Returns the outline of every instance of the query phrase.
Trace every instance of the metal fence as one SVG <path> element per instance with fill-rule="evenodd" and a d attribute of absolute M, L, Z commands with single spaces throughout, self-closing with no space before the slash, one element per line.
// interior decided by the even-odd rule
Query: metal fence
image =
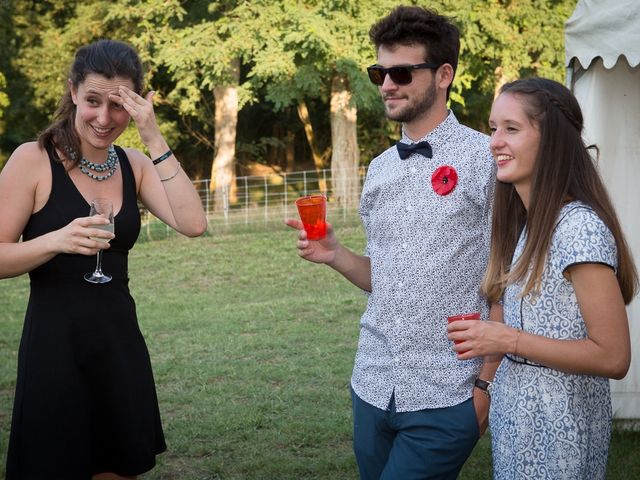
<path fill-rule="evenodd" d="M 333 183 L 330 169 L 276 173 L 263 176 L 249 176 L 237 177 L 234 191 L 222 190 L 222 205 L 216 205 L 214 201 L 214 193 L 210 188 L 211 183 L 210 179 L 195 181 L 194 184 L 201 198 L 211 228 L 246 226 L 274 223 L 281 223 L 285 219 L 297 216 L 295 201 L 300 195 L 326 194 L 327 198 L 327 217 L 329 221 L 348 221 L 357 217 L 357 208 L 344 206 L 338 203 L 333 196 Z M 149 239 L 163 237 L 169 234 L 171 229 L 160 222 L 147 211 L 142 209 L 143 232 Z M 358 191 L 356 195 L 358 200 L 366 172 L 366 167 L 360 167 L 352 173 L 357 179 Z"/>

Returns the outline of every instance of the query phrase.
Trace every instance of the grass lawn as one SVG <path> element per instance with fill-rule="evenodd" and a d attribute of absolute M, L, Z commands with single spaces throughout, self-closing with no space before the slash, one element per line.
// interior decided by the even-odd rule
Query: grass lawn
<path fill-rule="evenodd" d="M 365 304 L 365 296 L 330 269 L 299 260 L 294 250 L 295 233 L 283 227 L 268 226 L 265 230 L 230 233 L 212 231 L 207 237 L 189 240 L 174 235 L 162 240 L 138 244 L 130 255 L 131 291 L 137 303 L 139 321 L 150 350 L 169 450 L 158 458 L 158 466 L 143 479 L 201 479 L 357 479 L 357 471 L 351 448 L 351 415 L 348 385 L 357 342 L 359 318 Z M 24 276 L 0 282 L 0 475 L 3 479 L 15 377 L 17 351 L 28 293 L 28 278 Z M 612 444 L 608 479 L 640 479 L 640 433 L 616 432 Z M 490 441 L 486 436 L 478 445 L 459 478 L 466 479 L 491 479 Z M 340 238 L 348 246 L 360 252 L 365 242 L 359 225 L 339 227 Z"/>

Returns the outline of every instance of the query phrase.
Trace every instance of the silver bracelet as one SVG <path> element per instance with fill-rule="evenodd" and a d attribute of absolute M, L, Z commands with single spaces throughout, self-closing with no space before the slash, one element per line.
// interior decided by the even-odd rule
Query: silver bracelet
<path fill-rule="evenodd" d="M 177 176 L 181 168 L 181 166 L 180 162 L 178 162 L 178 166 L 176 170 L 172 175 L 168 177 L 163 179 L 161 177 L 160 181 L 162 182 L 165 182 L 170 180 Z"/>

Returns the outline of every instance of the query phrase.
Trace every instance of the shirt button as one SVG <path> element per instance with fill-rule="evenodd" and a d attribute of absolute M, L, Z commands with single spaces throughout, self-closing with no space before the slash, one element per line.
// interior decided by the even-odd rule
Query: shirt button
<path fill-rule="evenodd" d="M 399 359 L 398 357 L 394 357 L 393 359 L 394 363 L 397 363 L 395 364 L 399 363 Z"/>
<path fill-rule="evenodd" d="M 398 282 L 398 284 L 397 284 L 399 288 L 402 288 L 403 286 L 403 282 Z"/>
<path fill-rule="evenodd" d="M 417 170 L 416 169 L 415 167 L 411 167 L 410 170 L 411 173 L 414 174 L 415 174 Z"/>
<path fill-rule="evenodd" d="M 403 244 L 402 242 L 402 248 L 405 249 L 406 249 L 408 245 L 405 241 Z"/>
<path fill-rule="evenodd" d="M 411 205 L 407 205 L 406 207 L 406 211 L 410 212 L 412 210 L 412 206 Z"/>

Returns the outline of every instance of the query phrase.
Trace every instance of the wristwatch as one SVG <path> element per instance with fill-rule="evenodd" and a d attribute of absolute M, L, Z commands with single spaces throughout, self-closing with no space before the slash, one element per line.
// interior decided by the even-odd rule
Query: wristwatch
<path fill-rule="evenodd" d="M 477 378 L 474 383 L 474 387 L 475 387 L 481 390 L 486 394 L 489 399 L 491 398 L 492 382 L 486 381 L 479 378 Z"/>

